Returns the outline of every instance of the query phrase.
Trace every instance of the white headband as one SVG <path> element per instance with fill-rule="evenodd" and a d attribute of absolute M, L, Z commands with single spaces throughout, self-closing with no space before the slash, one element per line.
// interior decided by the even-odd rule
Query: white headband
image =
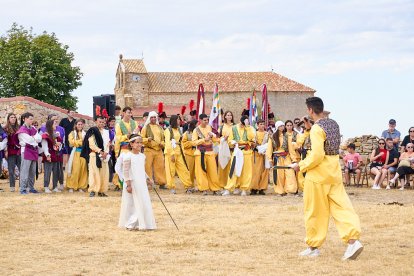
<path fill-rule="evenodd" d="M 128 141 L 131 142 L 132 142 L 140 138 L 143 138 L 141 136 L 137 136 L 132 138 Z"/>

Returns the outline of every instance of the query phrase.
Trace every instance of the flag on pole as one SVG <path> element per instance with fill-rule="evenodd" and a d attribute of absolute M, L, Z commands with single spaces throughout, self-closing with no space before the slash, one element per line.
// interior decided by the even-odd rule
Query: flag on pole
<path fill-rule="evenodd" d="M 256 101 L 256 92 L 254 89 L 250 102 L 250 108 L 249 117 L 250 125 L 254 127 L 255 128 L 257 127 L 258 113 Z"/>
<path fill-rule="evenodd" d="M 269 106 L 268 99 L 267 88 L 266 84 L 263 84 L 262 93 L 262 103 L 261 120 L 262 118 L 265 122 L 265 125 L 267 128 L 268 124 L 268 118 Z"/>
<path fill-rule="evenodd" d="M 211 125 L 214 130 L 218 131 L 220 123 L 222 119 L 220 103 L 219 96 L 219 92 L 217 83 L 216 83 L 214 88 L 213 95 L 213 101 L 210 115 L 209 120 L 209 125 Z"/>
<path fill-rule="evenodd" d="M 204 88 L 202 84 L 200 83 L 199 85 L 197 99 L 197 104 L 196 108 L 197 112 L 197 120 L 198 120 L 200 115 L 204 113 L 205 107 L 205 101 Z"/>

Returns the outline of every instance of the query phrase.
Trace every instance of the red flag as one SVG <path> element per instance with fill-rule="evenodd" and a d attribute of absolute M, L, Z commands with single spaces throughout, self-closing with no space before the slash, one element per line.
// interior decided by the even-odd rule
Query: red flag
<path fill-rule="evenodd" d="M 196 108 L 197 112 L 197 119 L 199 119 L 199 116 L 204 113 L 205 113 L 205 104 L 204 89 L 203 85 L 200 83 L 199 85 L 197 97 L 197 104 Z"/>
<path fill-rule="evenodd" d="M 268 102 L 268 99 L 267 88 L 266 84 L 263 84 L 262 95 L 262 108 L 261 119 L 265 120 L 265 124 L 267 128 L 268 125 L 268 115 L 270 106 Z"/>

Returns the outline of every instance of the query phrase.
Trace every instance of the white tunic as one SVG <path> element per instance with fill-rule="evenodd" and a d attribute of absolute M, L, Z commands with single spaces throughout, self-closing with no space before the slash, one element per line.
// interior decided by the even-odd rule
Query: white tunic
<path fill-rule="evenodd" d="M 137 154 L 133 154 L 131 151 L 127 153 L 122 153 L 118 158 L 115 169 L 119 176 L 124 182 L 122 196 L 121 208 L 119 222 L 118 226 L 123 228 L 144 230 L 147 229 L 156 229 L 156 225 L 146 181 L 145 166 L 145 155 L 141 153 Z M 126 181 L 131 180 L 132 193 L 128 193 L 126 189 L 127 186 Z"/>

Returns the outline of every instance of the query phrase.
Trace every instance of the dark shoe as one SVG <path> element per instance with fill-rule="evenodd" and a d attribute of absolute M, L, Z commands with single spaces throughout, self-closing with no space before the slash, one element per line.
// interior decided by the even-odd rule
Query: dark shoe
<path fill-rule="evenodd" d="M 265 195 L 265 191 L 263 190 L 259 190 L 259 193 L 257 194 L 261 195 Z"/>
<path fill-rule="evenodd" d="M 120 191 L 121 190 L 120 187 L 116 186 L 115 187 L 114 191 Z"/>
<path fill-rule="evenodd" d="M 26 190 L 24 190 L 19 192 L 21 193 L 19 194 L 23 195 L 27 195 L 28 194 Z"/>
<path fill-rule="evenodd" d="M 160 184 L 159 189 L 166 190 L 167 189 L 166 185 L 161 185 Z"/>
<path fill-rule="evenodd" d="M 104 193 L 98 193 L 98 196 L 101 197 L 107 197 L 109 196 Z"/>
<path fill-rule="evenodd" d="M 36 189 L 32 189 L 28 192 L 30 193 L 34 193 L 35 194 L 39 193 Z"/>
<path fill-rule="evenodd" d="M 89 197 L 95 197 L 95 192 L 91 192 L 89 195 Z"/>
<path fill-rule="evenodd" d="M 250 195 L 257 195 L 258 190 L 254 189 L 252 189 L 251 188 Z"/>

